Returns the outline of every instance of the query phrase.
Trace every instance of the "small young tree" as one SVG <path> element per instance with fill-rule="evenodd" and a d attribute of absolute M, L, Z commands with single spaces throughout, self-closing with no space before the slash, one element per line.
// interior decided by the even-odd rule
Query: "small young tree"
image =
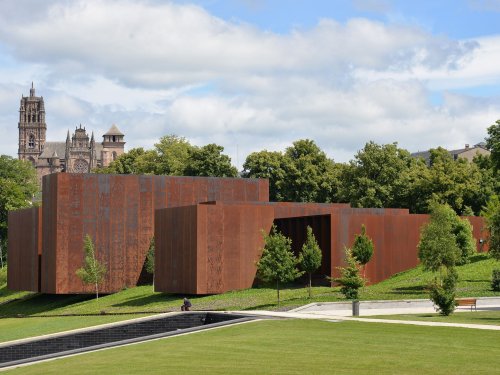
<path fill-rule="evenodd" d="M 322 253 L 314 235 L 311 227 L 307 225 L 307 236 L 306 241 L 302 247 L 301 253 L 299 255 L 299 265 L 301 269 L 307 273 L 309 278 L 308 291 L 309 299 L 312 295 L 311 290 L 311 285 L 312 273 L 318 269 L 321 265 Z"/>
<path fill-rule="evenodd" d="M 455 298 L 455 294 L 458 275 L 454 268 L 443 268 L 440 276 L 435 278 L 433 282 L 430 286 L 430 298 L 438 308 L 439 314 L 446 316 L 450 315 L 454 310 L 456 305 Z"/>
<path fill-rule="evenodd" d="M 153 289 L 154 287 L 155 266 L 155 241 L 154 236 L 153 236 L 150 241 L 148 252 L 146 256 L 146 265 L 145 263 L 146 268 L 146 272 L 152 275 L 153 275 Z"/>
<path fill-rule="evenodd" d="M 294 280 L 302 274 L 296 267 L 298 262 L 291 249 L 291 239 L 278 232 L 274 224 L 269 235 L 264 234 L 265 243 L 260 260 L 257 263 L 258 277 L 266 282 L 276 282 L 278 307 L 280 303 L 280 283 L 285 283 Z"/>
<path fill-rule="evenodd" d="M 476 251 L 476 247 L 475 242 L 473 235 L 473 227 L 467 219 L 462 219 L 455 214 L 455 221 L 453 224 L 453 233 L 455 236 L 455 240 L 458 247 L 460 251 L 460 255 L 457 261 L 458 266 L 469 263 L 470 257 L 474 255 Z"/>
<path fill-rule="evenodd" d="M 330 278 L 331 282 L 332 281 L 338 282 L 341 286 L 341 293 L 348 299 L 354 300 L 358 299 L 359 295 L 359 288 L 365 285 L 365 281 L 363 277 L 360 276 L 359 268 L 359 264 L 354 257 L 350 248 L 345 248 L 345 253 L 347 266 L 343 267 L 337 267 L 341 273 L 341 277 L 337 278 Z"/>
<path fill-rule="evenodd" d="M 361 234 L 355 236 L 355 240 L 352 249 L 352 254 L 355 259 L 363 268 L 363 279 L 366 275 L 366 265 L 370 260 L 373 255 L 374 249 L 374 245 L 372 240 L 366 233 L 366 229 L 363 224 L 361 227 Z"/>
<path fill-rule="evenodd" d="M 84 240 L 84 250 L 85 254 L 83 267 L 79 268 L 76 272 L 76 274 L 81 280 L 85 284 L 92 284 L 95 286 L 96 298 L 97 300 L 99 295 L 98 290 L 98 286 L 102 281 L 107 271 L 105 264 L 100 262 L 96 259 L 95 251 L 93 242 L 91 237 L 87 234 Z"/>

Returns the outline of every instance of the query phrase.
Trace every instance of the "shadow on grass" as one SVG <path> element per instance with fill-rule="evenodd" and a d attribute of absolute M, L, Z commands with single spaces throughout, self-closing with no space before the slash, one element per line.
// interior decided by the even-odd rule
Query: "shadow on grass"
<path fill-rule="evenodd" d="M 428 292 L 427 287 L 428 286 L 419 285 L 417 286 L 410 286 L 394 288 L 393 289 L 390 293 L 392 294 L 405 295 L 411 294 L 415 295 L 419 295 L 424 294 Z"/>
<path fill-rule="evenodd" d="M 151 304 L 160 303 L 170 302 L 183 299 L 179 295 L 159 294 L 153 294 L 155 295 L 150 295 L 142 297 L 132 298 L 123 302 L 111 305 L 114 307 L 128 306 L 143 307 Z"/>
<path fill-rule="evenodd" d="M 96 297 L 92 295 L 63 295 L 41 294 L 37 294 L 25 299 L 19 300 L 14 300 L 1 306 L 0 307 L 0 317 L 27 316 L 51 312 L 55 309 L 61 308 L 94 298 Z"/>
<path fill-rule="evenodd" d="M 487 257 L 487 256 L 483 254 L 478 254 L 469 258 L 469 262 L 463 265 L 464 266 L 468 264 L 470 264 L 482 261 L 488 258 Z"/>

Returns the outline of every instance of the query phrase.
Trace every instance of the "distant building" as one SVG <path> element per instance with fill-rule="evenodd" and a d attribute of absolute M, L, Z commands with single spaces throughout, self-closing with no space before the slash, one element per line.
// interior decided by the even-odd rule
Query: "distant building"
<path fill-rule="evenodd" d="M 120 155 L 124 153 L 124 134 L 114 125 L 104 134 L 102 142 L 96 144 L 93 131 L 90 138 L 85 128 L 80 125 L 71 136 L 68 129 L 66 142 L 46 142 L 46 127 L 44 99 L 35 95 L 35 90 L 32 83 L 29 97 L 22 96 L 20 103 L 18 128 L 19 132 L 19 142 L 18 155 L 19 159 L 30 161 L 36 169 L 40 180 L 45 175 L 56 172 L 89 173 L 93 168 L 107 166 Z"/>
<path fill-rule="evenodd" d="M 486 144 L 483 142 L 477 144 L 472 147 L 471 148 L 469 144 L 465 144 L 465 148 L 455 150 L 447 151 L 453 159 L 456 160 L 459 158 L 463 158 L 471 162 L 476 155 L 489 155 L 492 153 L 486 148 Z M 415 158 L 423 158 L 428 165 L 430 162 L 430 154 L 431 156 L 430 150 L 426 151 L 413 153 L 410 155 Z"/>

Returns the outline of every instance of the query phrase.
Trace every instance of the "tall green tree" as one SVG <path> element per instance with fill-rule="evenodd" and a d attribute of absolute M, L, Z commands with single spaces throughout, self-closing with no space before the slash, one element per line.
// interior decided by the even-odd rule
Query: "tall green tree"
<path fill-rule="evenodd" d="M 496 172 L 500 171 L 500 120 L 497 120 L 496 123 L 487 128 L 488 136 L 486 139 L 486 146 L 491 152 L 491 158 L 494 169 Z"/>
<path fill-rule="evenodd" d="M 410 185 L 410 168 L 419 161 L 411 158 L 409 152 L 398 147 L 397 143 L 381 145 L 372 142 L 368 142 L 343 171 L 341 177 L 341 191 L 342 199 L 349 202 L 355 207 L 408 207 L 408 189 Z"/>
<path fill-rule="evenodd" d="M 431 212 L 429 222 L 422 227 L 420 241 L 418 245 L 419 257 L 425 269 L 438 273 L 435 277 L 433 282 L 429 286 L 431 299 L 438 307 L 439 312 L 443 315 L 449 315 L 454 311 L 455 305 L 455 292 L 457 280 L 457 275 L 454 267 L 460 261 L 462 253 L 457 243 L 454 231 L 454 226 L 456 223 L 456 214 L 450 206 L 438 204 L 436 201 L 431 204 Z"/>
<path fill-rule="evenodd" d="M 145 154 L 153 152 L 151 151 L 146 151 L 141 147 L 139 148 L 134 148 L 123 154 L 110 163 L 110 165 L 106 167 L 97 168 L 93 171 L 96 173 L 115 174 L 145 174 L 153 172 L 154 168 L 150 166 L 146 166 L 144 162 Z"/>
<path fill-rule="evenodd" d="M 337 165 L 330 159 L 326 155 L 312 140 L 305 139 L 296 141 L 289 147 L 285 150 L 283 167 L 284 171 L 284 180 L 282 192 L 283 200 L 287 201 L 302 202 L 322 202 L 337 201 L 339 185 L 338 179 L 339 169 Z"/>
<path fill-rule="evenodd" d="M 363 224 L 361 227 L 361 234 L 355 236 L 354 243 L 352 247 L 352 255 L 356 260 L 363 268 L 363 278 L 366 278 L 366 271 L 365 267 L 372 257 L 374 252 L 374 245 L 372 240 L 366 233 L 366 228 Z"/>
<path fill-rule="evenodd" d="M 102 282 L 107 271 L 106 265 L 98 260 L 96 256 L 95 251 L 94 245 L 91 237 L 87 234 L 84 240 L 84 261 L 83 266 L 76 271 L 76 274 L 81 280 L 84 284 L 93 285 L 95 290 L 97 300 L 99 296 L 99 286 Z"/>
<path fill-rule="evenodd" d="M 195 148 L 185 138 L 174 135 L 168 135 L 160 138 L 159 142 L 154 145 L 154 161 L 155 165 L 153 173 L 159 175 L 165 175 L 182 176 L 186 175 L 190 157 Z M 143 159 L 147 165 L 147 160 Z"/>
<path fill-rule="evenodd" d="M 424 267 L 428 270 L 436 272 L 443 266 L 449 268 L 455 266 L 461 255 L 461 252 L 457 244 L 455 236 L 453 232 L 454 218 L 455 212 L 447 205 L 442 205 L 435 202 L 431 204 L 430 221 L 422 227 L 421 231 L 420 240 L 418 246 L 418 256 Z"/>
<path fill-rule="evenodd" d="M 13 210 L 30 207 L 33 205 L 32 200 L 35 195 L 39 192 L 39 186 L 36 172 L 32 164 L 26 161 L 15 159 L 6 155 L 0 155 L 0 249 L 2 249 L 0 254 L 3 263 L 6 259 L 6 254 L 5 250 L 7 247 L 8 236 L 7 225 L 8 211 Z"/>
<path fill-rule="evenodd" d="M 269 235 L 264 233 L 264 239 L 265 243 L 260 260 L 257 263 L 258 276 L 262 281 L 276 283 L 277 296 L 278 306 L 280 303 L 280 283 L 284 283 L 292 281 L 299 277 L 302 273 L 297 268 L 298 261 L 291 249 L 291 240 L 278 231 L 274 224 Z"/>
<path fill-rule="evenodd" d="M 285 167 L 284 165 L 286 161 L 284 156 L 281 152 L 262 150 L 264 151 L 254 152 L 248 155 L 243 165 L 242 177 L 249 178 L 265 178 L 269 180 L 269 199 L 272 201 L 281 201 L 285 200 L 284 194 L 285 178 Z"/>
<path fill-rule="evenodd" d="M 312 273 L 316 271 L 321 265 L 322 257 L 322 253 L 320 248 L 317 242 L 311 227 L 307 225 L 307 234 L 306 241 L 303 245 L 300 253 L 298 261 L 300 268 L 308 274 L 309 283 L 308 284 L 308 293 L 310 299 L 312 295 L 311 287 L 312 281 Z"/>
<path fill-rule="evenodd" d="M 192 176 L 226 177 L 237 177 L 238 172 L 236 168 L 231 165 L 231 160 L 229 156 L 223 154 L 224 148 L 221 146 L 214 144 L 209 144 L 202 147 L 191 149 L 185 171 L 185 175 Z"/>

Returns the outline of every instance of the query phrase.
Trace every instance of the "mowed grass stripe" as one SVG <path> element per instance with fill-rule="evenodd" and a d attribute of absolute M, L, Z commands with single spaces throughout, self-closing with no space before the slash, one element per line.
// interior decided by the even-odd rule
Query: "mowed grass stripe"
<path fill-rule="evenodd" d="M 460 374 L 464 373 L 491 374 L 500 369 L 500 332 L 454 328 L 406 326 L 356 322 L 346 322 L 336 323 L 306 320 L 287 320 L 283 321 L 262 321 L 118 348 L 38 364 L 14 370 L 8 373 L 19 374 L 94 374 L 98 373 L 121 374 L 147 373 L 152 374 L 307 374 L 311 373 L 360 374 L 366 373 L 389 374 Z"/>

